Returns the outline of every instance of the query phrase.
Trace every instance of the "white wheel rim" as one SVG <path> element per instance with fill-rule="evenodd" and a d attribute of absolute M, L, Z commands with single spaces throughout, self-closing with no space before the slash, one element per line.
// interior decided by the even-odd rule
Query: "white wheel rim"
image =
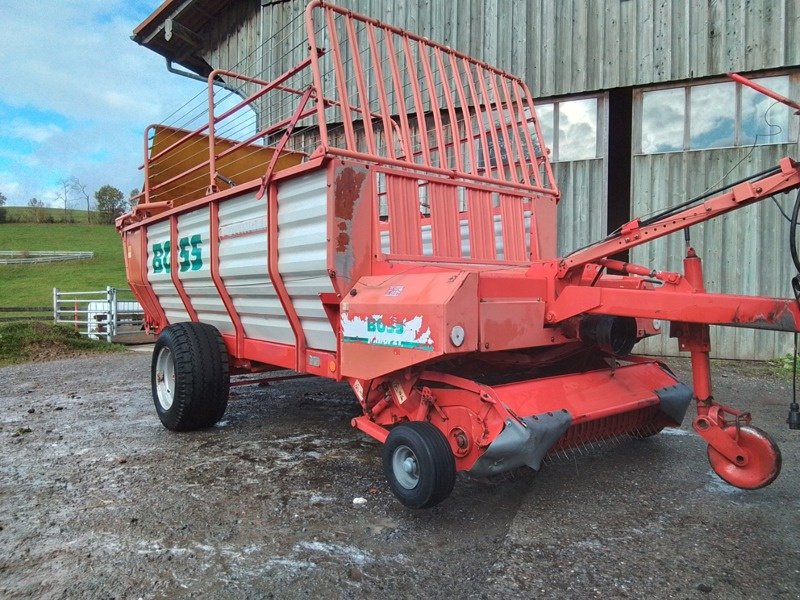
<path fill-rule="evenodd" d="M 405 445 L 400 445 L 395 450 L 392 459 L 392 467 L 394 476 L 399 485 L 408 490 L 414 489 L 418 484 L 420 476 L 417 458 L 411 448 Z"/>
<path fill-rule="evenodd" d="M 159 353 L 156 362 L 156 387 L 157 397 L 160 407 L 165 411 L 169 410 L 173 403 L 175 390 L 175 373 L 174 362 L 171 351 L 167 347 L 163 347 Z"/>

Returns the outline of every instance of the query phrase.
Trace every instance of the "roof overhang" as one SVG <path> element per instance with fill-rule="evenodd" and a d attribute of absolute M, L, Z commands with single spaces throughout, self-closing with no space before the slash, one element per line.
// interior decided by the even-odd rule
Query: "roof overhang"
<path fill-rule="evenodd" d="M 139 44 L 165 57 L 169 62 L 177 64 L 201 76 L 205 77 L 213 70 L 203 56 L 208 44 L 203 32 L 208 31 L 208 25 L 228 2 L 224 0 L 166 0 L 133 31 L 132 39 Z"/>

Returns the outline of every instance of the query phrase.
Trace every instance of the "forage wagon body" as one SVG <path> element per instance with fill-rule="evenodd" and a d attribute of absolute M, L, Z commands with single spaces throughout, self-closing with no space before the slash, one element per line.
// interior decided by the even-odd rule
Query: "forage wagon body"
<path fill-rule="evenodd" d="M 695 430 L 708 442 L 712 467 L 727 483 L 748 489 L 767 485 L 779 474 L 780 454 L 772 441 L 741 412 L 716 402 L 710 388 L 708 324 L 798 330 L 800 315 L 796 301 L 705 292 L 700 258 L 689 245 L 682 273 L 660 271 L 611 258 L 625 250 L 800 185 L 800 168 L 790 159 L 735 186 L 643 221 L 637 218 L 603 241 L 561 258 L 556 253 L 557 191 L 529 88 L 520 78 L 416 35 L 320 1 L 312 1 L 302 17 L 309 44 L 294 66 L 269 81 L 223 69 L 208 74 L 208 114 L 191 126 L 152 125 L 145 133 L 144 187 L 138 206 L 119 219 L 129 284 L 145 310 L 148 328 L 159 335 L 152 360 L 152 391 L 158 415 L 168 429 L 187 430 L 213 425 L 225 412 L 231 375 L 282 369 L 348 382 L 364 413 L 351 424 L 384 444 L 384 468 L 392 491 L 403 504 L 417 508 L 433 506 L 449 496 L 458 471 L 486 477 L 524 466 L 538 469 L 546 454 L 619 435 L 649 436 L 681 422 L 691 402 L 696 406 Z M 637 341 L 669 325 L 683 350 L 692 353 L 693 387 L 682 384 L 662 362 L 629 355 Z M 224 89 L 238 91 L 225 107 L 216 102 Z"/>

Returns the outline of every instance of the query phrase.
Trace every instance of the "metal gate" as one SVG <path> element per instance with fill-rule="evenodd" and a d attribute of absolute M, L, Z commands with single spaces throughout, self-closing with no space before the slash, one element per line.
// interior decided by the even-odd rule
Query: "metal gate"
<path fill-rule="evenodd" d="M 55 324 L 70 325 L 81 334 L 93 339 L 103 339 L 108 342 L 131 343 L 139 343 L 151 340 L 144 330 L 144 311 L 129 290 L 119 290 L 113 287 L 108 287 L 104 290 L 92 291 L 65 292 L 57 288 L 53 288 L 53 316 Z"/>

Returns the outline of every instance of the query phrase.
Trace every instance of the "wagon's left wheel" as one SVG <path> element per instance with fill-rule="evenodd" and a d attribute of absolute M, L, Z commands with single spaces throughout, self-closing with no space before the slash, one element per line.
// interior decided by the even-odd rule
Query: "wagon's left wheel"
<path fill-rule="evenodd" d="M 383 449 L 383 457 L 384 471 L 393 493 L 402 504 L 410 508 L 431 508 L 448 497 L 454 487 L 456 472 L 454 456 L 444 435 L 433 425 L 427 422 L 411 422 L 396 426 L 391 430 Z"/>
<path fill-rule="evenodd" d="M 770 484 L 777 478 L 781 470 L 782 460 L 779 448 L 769 436 L 763 430 L 748 425 L 739 427 L 738 438 L 738 443 L 748 454 L 748 462 L 741 466 L 729 460 L 709 445 L 707 452 L 711 467 L 718 476 L 731 485 L 739 488 L 752 490 L 761 488 Z M 723 430 L 733 437 L 737 430 L 733 424 Z"/>
<path fill-rule="evenodd" d="M 229 393 L 229 378 L 228 355 L 221 333 L 211 325 L 194 322 L 181 322 L 169 326 L 162 331 L 155 345 L 151 365 L 151 376 L 152 394 L 157 413 L 164 427 L 176 431 L 188 431 L 212 426 L 222 418 L 226 409 Z"/>

